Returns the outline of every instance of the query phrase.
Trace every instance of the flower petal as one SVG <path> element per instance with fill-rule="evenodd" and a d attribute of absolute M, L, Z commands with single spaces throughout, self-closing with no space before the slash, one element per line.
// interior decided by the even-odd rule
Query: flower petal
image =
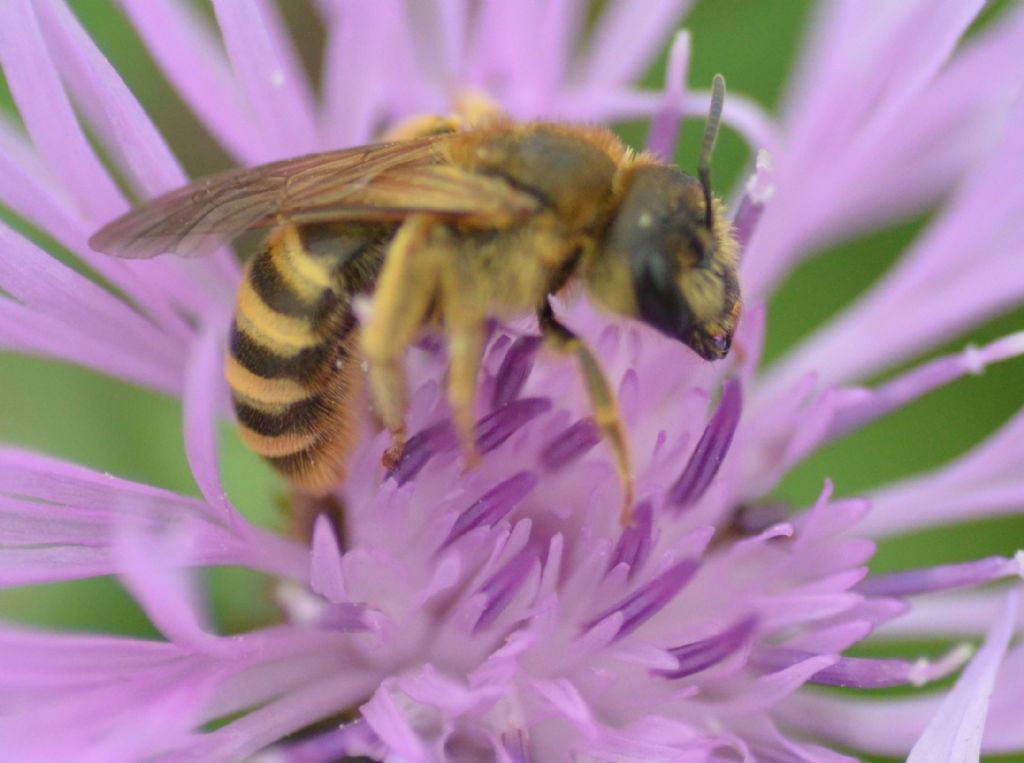
<path fill-rule="evenodd" d="M 686 95 L 686 80 L 688 72 L 690 55 L 690 35 L 688 31 L 682 30 L 676 34 L 670 47 L 663 101 L 652 120 L 647 141 L 647 149 L 663 161 L 673 161 L 682 117 L 683 106 Z"/>
<path fill-rule="evenodd" d="M 1024 578 L 1024 551 L 1019 551 L 1014 558 L 991 556 L 965 563 L 941 565 L 925 568 L 872 576 L 860 583 L 855 590 L 869 596 L 903 597 L 960 587 L 976 586 L 1006 577 L 1015 576 Z"/>
<path fill-rule="evenodd" d="M 11 586 L 112 574 L 118 570 L 114 548 L 120 533 L 129 531 L 152 532 L 174 528 L 192 538 L 187 564 L 242 564 L 291 578 L 303 577 L 309 564 L 302 549 L 288 539 L 243 524 L 240 536 L 228 530 L 214 509 L 202 501 L 120 479 L 24 451 L 0 449 L 0 586 Z"/>
<path fill-rule="evenodd" d="M 46 48 L 34 8 L 28 0 L 13 0 L 0 7 L 0 60 L 19 111 L 38 150 L 52 177 L 58 180 L 86 216 L 97 222 L 106 221 L 124 210 L 126 205 L 123 198 L 89 144 L 80 127 L 61 84 L 53 61 Z"/>
<path fill-rule="evenodd" d="M 153 623 L 170 641 L 189 651 L 217 653 L 219 645 L 217 638 L 211 633 L 198 601 L 199 593 L 195 579 L 189 576 L 185 568 L 189 558 L 192 539 L 181 533 L 161 536 L 128 531 L 121 532 L 116 545 L 117 566 L 125 585 Z"/>
<path fill-rule="evenodd" d="M 981 348 L 970 346 L 961 353 L 942 357 L 925 363 L 874 389 L 853 388 L 842 391 L 835 417 L 826 436 L 830 439 L 840 437 L 851 431 L 887 414 L 937 388 L 969 374 L 980 375 L 988 365 L 1024 354 L 1024 331 L 1004 337 Z"/>
<path fill-rule="evenodd" d="M 193 347 L 186 374 L 184 401 L 184 423 L 186 450 L 191 470 L 204 497 L 210 505 L 218 508 L 222 513 L 223 520 L 230 525 L 241 525 L 245 522 L 228 500 L 220 479 L 217 449 L 216 423 L 219 414 L 227 405 L 227 387 L 221 368 L 224 351 L 226 331 L 226 319 L 213 321 Z"/>
<path fill-rule="evenodd" d="M 185 184 L 185 175 L 162 137 L 108 60 L 103 56 L 62 0 L 41 5 L 40 22 L 54 59 L 70 89 L 107 145 L 142 196 L 154 196 Z M 163 271 L 164 288 L 187 292 L 189 287 L 204 286 L 222 299 L 233 291 L 241 273 L 230 250 L 222 248 L 215 256 L 200 263 L 176 261 L 163 262 L 150 269 Z M 189 280 L 183 271 L 192 271 L 196 277 Z M 203 306 L 210 308 L 215 301 Z"/>
<path fill-rule="evenodd" d="M 692 0 L 654 0 L 640 5 L 616 1 L 601 17 L 592 37 L 585 59 L 579 67 L 579 77 L 588 86 L 609 87 L 633 82 L 642 76 L 657 52 L 661 50 L 666 40 L 692 5 Z"/>
<path fill-rule="evenodd" d="M 314 117 L 313 98 L 308 82 L 289 39 L 287 31 L 275 8 L 264 0 L 239 3 L 229 0 L 214 0 L 214 9 L 235 74 L 248 100 L 249 109 L 255 114 L 271 152 L 260 157 L 261 162 L 313 152 L 321 148 Z"/>
<path fill-rule="evenodd" d="M 311 589 L 333 603 L 339 603 L 347 600 L 340 550 L 337 538 L 328 519 L 323 513 L 316 518 L 314 527 L 311 560 L 310 585 Z"/>
<path fill-rule="evenodd" d="M 251 129 L 251 118 L 223 52 L 209 28 L 188 4 L 177 3 L 172 0 L 120 0 L 122 6 L 157 63 L 178 92 L 208 129 L 241 164 L 255 164 L 271 154 L 261 131 Z"/>
<path fill-rule="evenodd" d="M 321 3 L 327 26 L 327 37 L 324 72 L 325 109 L 322 121 L 322 135 L 329 146 L 350 146 L 371 142 L 375 123 L 390 104 L 386 101 L 394 90 L 391 79 L 401 72 L 417 77 L 411 57 L 411 44 L 399 45 L 396 40 L 406 20 L 400 4 L 392 0 L 379 0 L 371 4 L 350 1 Z"/>
<path fill-rule="evenodd" d="M 985 644 L 961 676 L 910 752 L 907 763 L 936 763 L 943 761 L 958 763 L 978 760 L 980 752 L 988 704 L 1000 666 L 1013 633 L 1013 624 L 1018 604 L 1018 596 L 1010 594 L 1002 611 L 992 625 Z"/>
<path fill-rule="evenodd" d="M 182 350 L 182 343 L 176 338 L 168 336 L 112 295 L 37 247 L 30 241 L 0 222 L 0 249 L 5 254 L 0 260 L 0 288 L 25 305 L 41 312 L 58 317 L 77 330 L 98 336 L 117 336 L 119 347 L 155 367 L 167 369 L 169 375 Z"/>
<path fill-rule="evenodd" d="M 977 37 L 972 44 L 954 52 L 954 47 L 983 4 L 979 2 L 922 2 L 918 0 L 891 6 L 886 14 L 866 14 L 854 7 L 825 6 L 798 84 L 793 90 L 778 185 L 786 188 L 766 216 L 744 268 L 749 294 L 763 294 L 801 255 L 858 227 L 853 221 L 878 223 L 879 219 L 892 219 L 923 208 L 953 184 L 987 141 L 978 141 L 978 130 L 990 134 L 993 120 L 1001 120 L 1007 90 L 1014 77 L 1001 62 L 1020 45 L 1024 24 L 1022 13 Z"/>
<path fill-rule="evenodd" d="M 1024 455 L 1024 411 L 1021 411 L 997 432 L 962 456 L 938 469 L 878 489 L 871 497 L 874 509 L 862 526 L 863 531 L 876 537 L 925 528 L 969 517 L 979 518 L 1019 512 L 1024 502 L 1024 474 L 1020 468 L 1021 459 Z"/>

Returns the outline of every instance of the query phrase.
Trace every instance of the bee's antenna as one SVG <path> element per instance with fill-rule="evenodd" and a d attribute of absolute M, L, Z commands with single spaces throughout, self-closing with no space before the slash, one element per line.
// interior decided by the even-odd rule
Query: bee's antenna
<path fill-rule="evenodd" d="M 703 188 L 705 207 L 705 226 L 710 231 L 713 227 L 713 218 L 712 195 L 710 173 L 710 161 L 719 130 L 725 93 L 725 80 L 721 74 L 717 74 L 713 77 L 710 108 L 706 124 L 703 145 L 698 170 L 699 178 Z"/>

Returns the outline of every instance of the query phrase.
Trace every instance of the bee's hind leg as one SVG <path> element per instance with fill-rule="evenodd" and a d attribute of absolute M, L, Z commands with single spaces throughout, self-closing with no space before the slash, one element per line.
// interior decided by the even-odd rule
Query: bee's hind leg
<path fill-rule="evenodd" d="M 439 285 L 437 260 L 429 237 L 437 222 L 429 216 L 416 215 L 409 218 L 398 231 L 390 247 L 373 297 L 370 317 L 362 331 L 362 345 L 369 367 L 370 386 L 379 416 L 392 435 L 392 445 L 384 454 L 383 461 L 386 467 L 394 469 L 404 450 L 406 436 L 405 419 L 408 406 L 408 393 L 403 361 L 406 350 L 427 319 Z"/>
<path fill-rule="evenodd" d="M 587 391 L 594 418 L 611 448 L 619 478 L 623 488 L 623 501 L 621 520 L 623 526 L 629 526 L 633 520 L 634 480 L 629 439 L 619 408 L 616 396 L 609 384 L 597 359 L 585 342 L 556 318 L 549 303 L 546 299 L 538 314 L 538 320 L 545 343 L 560 353 L 575 356 Z"/>

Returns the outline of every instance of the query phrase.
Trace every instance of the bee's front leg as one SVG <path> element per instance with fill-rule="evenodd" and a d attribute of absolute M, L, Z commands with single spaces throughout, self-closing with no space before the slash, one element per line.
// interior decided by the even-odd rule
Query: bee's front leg
<path fill-rule="evenodd" d="M 612 450 L 618 475 L 623 488 L 623 501 L 621 520 L 623 526 L 629 526 L 633 521 L 634 480 L 629 439 L 619 408 L 615 393 L 611 388 L 597 359 L 585 342 L 556 318 L 548 300 L 546 298 L 537 316 L 541 331 L 546 344 L 561 353 L 574 355 L 577 360 L 595 420 Z"/>
<path fill-rule="evenodd" d="M 405 353 L 426 320 L 438 286 L 438 266 L 430 235 L 437 222 L 428 215 L 416 215 L 409 218 L 397 232 L 386 255 L 384 265 L 373 297 L 370 317 L 362 331 L 362 347 L 369 364 L 369 379 L 378 414 L 392 435 L 392 444 L 383 457 L 384 466 L 394 469 L 404 450 L 406 436 L 405 419 L 408 406 L 408 394 L 403 362 Z"/>

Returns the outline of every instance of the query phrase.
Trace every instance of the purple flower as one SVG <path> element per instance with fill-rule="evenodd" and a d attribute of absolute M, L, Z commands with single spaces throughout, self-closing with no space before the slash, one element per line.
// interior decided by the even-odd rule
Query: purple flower
<path fill-rule="evenodd" d="M 445 360 L 427 348 L 410 351 L 413 435 L 403 461 L 390 476 L 379 463 L 388 438 L 367 419 L 344 487 L 346 548 L 322 519 L 309 546 L 253 525 L 223 492 L 216 455 L 215 422 L 229 412 L 220 359 L 239 270 L 228 250 L 203 260 L 120 261 L 92 253 L 86 238 L 129 204 L 85 130 L 102 145 L 129 189 L 144 198 L 184 183 L 185 176 L 153 124 L 62 0 L 0 3 L 0 60 L 24 127 L 0 118 L 0 203 L 78 258 L 122 295 L 98 286 L 4 223 L 0 225 L 0 347 L 70 361 L 184 400 L 186 449 L 202 498 L 190 498 L 15 448 L 0 451 L 0 583 L 8 587 L 116 574 L 162 634 L 163 640 L 45 631 L 7 623 L 0 630 L 0 750 L 17 761 L 264 760 L 319 763 L 357 754 L 402 761 L 842 761 L 841 747 L 939 762 L 1023 750 L 1024 648 L 1009 646 L 1022 617 L 1016 591 L 1024 566 L 1021 553 L 873 576 L 868 570 L 876 539 L 1020 510 L 1024 505 L 1024 410 L 989 439 L 940 469 L 856 496 L 839 497 L 828 479 L 815 505 L 781 512 L 767 498 L 785 474 L 809 454 L 948 382 L 1024 352 L 1024 333 L 925 362 L 871 387 L 863 382 L 1022 302 L 1024 231 L 1024 13 L 1015 7 L 964 41 L 982 0 L 916 0 L 865 9 L 854 3 L 822 4 L 779 125 L 743 96 L 729 94 L 724 120 L 763 154 L 733 208 L 744 253 L 745 314 L 730 359 L 714 365 L 636 325 L 610 321 L 582 302 L 561 307 L 596 350 L 618 390 L 635 455 L 638 503 L 634 526 L 620 527 L 616 472 L 592 422 L 574 368 L 540 353 L 530 324 L 495 329 L 484 362 L 479 468 L 464 472 L 440 387 Z M 188 4 L 162 0 L 121 0 L 124 10 L 181 96 L 228 153 L 242 165 L 371 140 L 377 127 L 416 114 L 447 111 L 461 89 L 486 91 L 515 116 L 581 120 L 652 119 L 651 149 L 667 155 L 681 115 L 705 114 L 709 94 L 686 91 L 687 34 L 673 38 L 666 91 L 646 93 L 633 85 L 687 11 L 684 0 L 610 4 L 582 44 L 586 5 L 579 1 L 406 4 L 395 1 L 321 3 L 327 39 L 322 95 L 315 97 L 272 3 L 214 0 L 222 47 Z M 760 369 L 768 293 L 796 264 L 822 245 L 938 204 L 939 210 L 889 275 L 771 368 Z M 220 635 L 210 626 L 193 570 L 208 565 L 246 566 L 274 577 L 282 622 L 238 635 Z M 871 688 L 922 685 L 958 671 L 970 657 L 962 642 L 932 662 L 849 656 L 851 646 L 907 637 L 974 643 L 989 633 L 950 691 L 872 696 Z"/>

